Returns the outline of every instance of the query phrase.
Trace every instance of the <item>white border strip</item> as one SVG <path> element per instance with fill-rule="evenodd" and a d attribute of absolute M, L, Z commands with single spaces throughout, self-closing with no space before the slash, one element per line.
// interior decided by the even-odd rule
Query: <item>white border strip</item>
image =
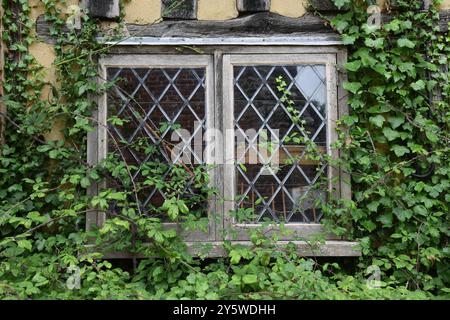
<path fill-rule="evenodd" d="M 321 36 L 311 37 L 303 36 L 291 37 L 283 36 L 281 37 L 211 37 L 202 38 L 162 37 L 132 37 L 116 41 L 105 41 L 103 37 L 97 38 L 99 42 L 109 45 L 146 45 L 150 46 L 159 45 L 297 45 L 322 46 L 343 45 L 343 42 L 327 36 Z"/>

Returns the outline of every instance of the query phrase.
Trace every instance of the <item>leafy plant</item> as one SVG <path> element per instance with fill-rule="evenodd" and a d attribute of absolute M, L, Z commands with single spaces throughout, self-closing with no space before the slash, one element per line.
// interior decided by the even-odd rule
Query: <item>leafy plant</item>
<path fill-rule="evenodd" d="M 165 167 L 161 161 L 148 161 L 143 169 L 144 179 L 138 183 L 129 177 L 138 170 L 125 161 L 119 152 L 113 153 L 96 167 L 86 163 L 86 136 L 97 125 L 92 112 L 96 107 L 89 96 L 106 91 L 115 84 L 97 85 L 97 57 L 107 49 L 95 41 L 99 29 L 96 21 L 84 16 L 81 31 L 62 32 L 65 25 L 64 1 L 44 0 L 45 19 L 53 25 L 51 32 L 55 40 L 57 83 L 48 83 L 44 76 L 44 71 L 27 49 L 35 40 L 28 1 L 3 0 L 5 28 L 3 38 L 9 48 L 5 63 L 6 140 L 0 159 L 0 297 L 4 299 L 263 299 L 428 299 L 449 297 L 448 239 L 449 221 L 449 161 L 448 157 L 449 89 L 448 78 L 449 36 L 440 33 L 437 26 L 438 13 L 435 8 L 419 12 L 419 1 L 397 1 L 399 8 L 392 20 L 377 30 L 367 27 L 366 5 L 361 1 L 335 1 L 337 6 L 349 5 L 349 11 L 336 17 L 331 23 L 349 46 L 349 60 L 345 66 L 350 80 L 344 85 L 350 94 L 351 114 L 339 120 L 339 140 L 334 147 L 343 149 L 341 160 L 324 159 L 331 165 L 340 167 L 352 176 L 353 200 L 334 199 L 323 205 L 329 231 L 359 241 L 363 255 L 360 259 L 341 263 L 299 257 L 294 245 L 280 246 L 276 241 L 279 235 L 267 236 L 264 232 L 265 225 L 252 231 L 250 237 L 253 247 L 224 242 L 225 257 L 212 260 L 192 256 L 176 231 L 163 227 L 163 217 L 179 225 L 181 229 L 204 230 L 208 222 L 198 208 L 217 191 L 208 189 L 208 168 L 198 166 L 191 177 L 181 165 L 173 167 L 169 181 L 164 178 Z M 153 215 L 142 214 L 138 192 L 149 186 L 155 186 L 171 194 L 162 206 L 153 208 Z M 110 215 L 103 226 L 86 231 L 86 211 L 105 210 Z M 132 263 L 127 267 L 102 259 L 103 253 L 112 251 L 128 252 Z M 368 289 L 366 279 L 370 265 L 380 271 L 379 289 Z M 64 140 L 50 142 L 48 134 L 55 122 L 64 123 Z M 194 183 L 200 191 L 198 197 L 188 197 L 183 191 L 187 183 Z M 90 186 L 105 180 L 110 182 L 97 196 L 88 192 Z M 154 147 L 139 140 L 134 147 L 147 154 L 156 152 Z M 308 145 L 310 156 L 315 157 L 315 145 L 307 141 L 297 141 Z M 113 116 L 108 122 L 118 127 L 127 123 Z M 294 111 L 286 94 L 284 102 Z M 286 90 L 280 78 L 280 91 Z"/>

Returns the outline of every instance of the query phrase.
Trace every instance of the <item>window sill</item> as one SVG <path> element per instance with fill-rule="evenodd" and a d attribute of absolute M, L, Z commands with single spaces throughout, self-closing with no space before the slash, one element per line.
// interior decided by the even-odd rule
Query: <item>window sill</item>
<path fill-rule="evenodd" d="M 311 244 L 304 241 L 282 241 L 276 242 L 281 246 L 285 245 L 291 242 L 296 245 L 298 254 L 307 257 L 357 257 L 361 256 L 361 250 L 354 248 L 359 244 L 358 242 L 331 240 L 326 242 L 323 244 Z M 186 242 L 188 248 L 188 252 L 194 256 L 202 257 L 215 258 L 223 257 L 227 255 L 227 252 L 223 245 L 223 241 L 218 241 L 214 242 Z M 134 257 L 139 258 L 146 258 L 141 255 L 134 256 L 129 252 L 123 251 L 125 252 L 112 252 L 104 253 L 103 259 L 129 259 Z M 231 241 L 235 245 L 252 246 L 252 243 L 248 241 Z M 88 247 L 86 251 L 90 251 Z"/>

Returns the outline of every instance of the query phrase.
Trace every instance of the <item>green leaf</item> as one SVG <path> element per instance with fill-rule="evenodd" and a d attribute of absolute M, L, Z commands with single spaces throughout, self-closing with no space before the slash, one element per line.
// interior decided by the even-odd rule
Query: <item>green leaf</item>
<path fill-rule="evenodd" d="M 386 128 L 383 128 L 383 132 L 384 136 L 389 140 L 387 141 L 392 141 L 400 137 L 400 133 L 399 132 L 392 129 L 388 127 L 384 127 Z"/>
<path fill-rule="evenodd" d="M 361 66 L 361 60 L 356 60 L 352 62 L 350 62 L 345 64 L 345 68 L 350 71 L 354 72 L 358 70 Z"/>
<path fill-rule="evenodd" d="M 407 147 L 398 145 L 395 145 L 391 147 L 391 150 L 393 150 L 395 154 L 399 157 L 400 157 L 408 153 L 410 153 L 410 151 Z"/>
<path fill-rule="evenodd" d="M 91 185 L 90 180 L 86 177 L 85 177 L 81 179 L 80 183 L 81 187 L 86 188 L 87 188 Z"/>
<path fill-rule="evenodd" d="M 122 200 L 122 201 L 126 199 L 126 194 L 122 192 L 115 192 L 111 193 L 107 195 L 107 199 L 114 200 L 120 200 L 118 201 Z"/>
<path fill-rule="evenodd" d="M 385 118 L 381 115 L 377 115 L 369 118 L 369 122 L 373 124 L 378 127 L 382 127 L 385 120 Z"/>
<path fill-rule="evenodd" d="M 332 24 L 336 29 L 340 33 L 342 33 L 348 25 L 348 22 L 342 19 L 337 19 L 337 18 L 332 20 Z"/>
<path fill-rule="evenodd" d="M 428 139 L 429 140 L 434 143 L 436 143 L 439 139 L 437 135 L 432 131 L 431 130 L 427 130 L 426 129 L 425 134 Z"/>
<path fill-rule="evenodd" d="M 376 224 L 370 220 L 364 220 L 366 221 L 361 221 L 361 225 L 370 232 L 371 232 L 376 229 Z"/>
<path fill-rule="evenodd" d="M 349 4 L 350 2 L 350 0 L 334 0 L 333 2 L 335 6 L 339 9 L 340 9 Z"/>
<path fill-rule="evenodd" d="M 372 201 L 374 202 L 370 202 L 367 206 L 368 210 L 372 212 L 376 212 L 380 203 L 377 201 Z"/>
<path fill-rule="evenodd" d="M 255 275 L 244 275 L 242 279 L 244 284 L 253 284 L 257 282 L 257 276 Z"/>
<path fill-rule="evenodd" d="M 374 87 L 370 87 L 368 91 L 371 93 L 375 94 L 373 95 L 382 96 L 384 94 L 385 88 L 384 86 L 372 86 Z"/>
<path fill-rule="evenodd" d="M 377 221 L 381 222 L 384 226 L 388 227 L 392 226 L 393 218 L 393 217 L 392 213 L 387 213 L 382 215 L 377 218 Z"/>
<path fill-rule="evenodd" d="M 242 163 L 238 163 L 239 166 L 244 173 L 248 171 L 247 170 L 246 166 Z"/>
<path fill-rule="evenodd" d="M 414 63 L 410 62 L 406 62 L 399 64 L 398 67 L 401 72 L 404 72 L 410 75 L 411 76 L 415 77 L 416 75 L 416 71 Z"/>
<path fill-rule="evenodd" d="M 414 42 L 406 38 L 401 38 L 397 40 L 397 43 L 399 47 L 404 47 L 411 48 L 411 49 L 415 47 L 415 46 Z"/>
<path fill-rule="evenodd" d="M 189 212 L 189 208 L 188 208 L 183 200 L 178 200 L 178 207 L 181 213 L 185 214 Z"/>
<path fill-rule="evenodd" d="M 28 240 L 19 240 L 18 242 L 18 246 L 21 248 L 27 249 L 29 251 L 33 250 L 32 249 L 32 245 L 30 241 Z"/>
<path fill-rule="evenodd" d="M 411 88 L 415 90 L 415 91 L 419 91 L 424 89 L 425 87 L 425 82 L 423 80 L 419 80 L 411 84 Z"/>
<path fill-rule="evenodd" d="M 381 38 L 371 39 L 370 38 L 365 40 L 365 45 L 372 48 L 382 48 L 384 43 L 384 38 Z"/>
<path fill-rule="evenodd" d="M 229 254 L 230 258 L 230 263 L 233 264 L 238 264 L 240 262 L 241 258 L 241 254 L 236 250 L 231 250 Z"/>
<path fill-rule="evenodd" d="M 356 94 L 361 87 L 362 87 L 361 83 L 357 82 L 344 82 L 343 88 L 347 90 L 354 94 Z"/>
<path fill-rule="evenodd" d="M 46 216 L 41 216 L 39 212 L 35 211 L 31 212 L 30 211 L 27 215 L 28 218 L 36 222 L 42 223 L 48 220 L 48 217 Z"/>
<path fill-rule="evenodd" d="M 177 205 L 170 205 L 167 212 L 170 219 L 174 220 L 178 217 L 179 211 L 179 209 Z"/>
<path fill-rule="evenodd" d="M 49 157 L 52 159 L 57 159 L 58 157 L 59 152 L 56 150 L 51 150 L 49 153 Z"/>
<path fill-rule="evenodd" d="M 349 35 L 345 34 L 342 37 L 342 41 L 344 45 L 349 45 L 354 44 L 355 40 L 356 42 L 356 37 L 354 36 Z"/>
<path fill-rule="evenodd" d="M 393 129 L 395 129 L 397 128 L 405 122 L 405 117 L 402 115 L 397 115 L 395 116 L 390 116 L 388 117 L 388 121 L 391 125 Z"/>

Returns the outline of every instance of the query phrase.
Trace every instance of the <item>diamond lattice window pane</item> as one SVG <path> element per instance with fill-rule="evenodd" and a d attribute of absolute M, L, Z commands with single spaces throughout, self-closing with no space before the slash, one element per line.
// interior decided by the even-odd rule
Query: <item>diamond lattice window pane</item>
<path fill-rule="evenodd" d="M 320 221 L 322 214 L 316 204 L 325 200 L 325 187 L 320 185 L 322 176 L 326 174 L 326 167 L 316 160 L 312 160 L 306 156 L 305 146 L 287 138 L 302 135 L 306 135 L 316 143 L 320 151 L 324 153 L 327 145 L 326 134 L 326 84 L 325 65 L 300 65 L 296 66 L 234 66 L 234 105 L 235 129 L 238 134 L 245 136 L 246 147 L 237 147 L 237 150 L 245 150 L 245 156 L 242 152 L 237 152 L 236 174 L 237 178 L 237 208 L 254 208 L 255 218 L 252 222 L 260 223 L 267 219 L 278 222 L 291 223 L 316 223 Z M 287 84 L 289 98 L 305 123 L 303 131 L 293 119 L 287 104 L 282 98 L 284 93 L 278 89 L 277 80 L 280 76 Z M 248 160 L 257 159 L 274 160 L 274 154 L 278 154 L 279 169 L 268 170 L 261 160 L 257 163 Z M 271 135 L 279 136 L 275 148 L 272 144 L 272 151 L 261 154 L 264 147 L 260 142 L 270 140 Z M 250 132 L 257 132 L 256 136 L 251 136 Z"/>
<path fill-rule="evenodd" d="M 138 194 L 141 209 L 144 213 L 165 218 L 161 213 L 159 208 L 167 198 L 174 195 L 183 194 L 187 195 L 186 203 L 197 202 L 202 196 L 194 186 L 194 175 L 192 174 L 196 167 L 204 164 L 203 157 L 204 144 L 201 139 L 199 143 L 195 138 L 206 127 L 205 68 L 109 68 L 107 71 L 108 81 L 115 81 L 115 85 L 108 94 L 108 117 L 116 117 L 123 121 L 123 125 L 108 123 L 109 136 L 108 143 L 109 152 L 123 158 L 131 169 L 134 183 L 140 186 Z M 154 177 L 160 177 L 163 181 L 171 182 L 174 175 L 181 174 L 192 175 L 188 184 L 180 186 L 169 186 L 150 183 Z M 197 206 L 190 208 L 192 213 L 198 212 L 199 216 L 206 216 L 206 205 Z M 189 135 L 181 137 L 176 133 L 176 129 L 182 129 L 188 131 Z M 185 141 L 181 147 L 176 146 Z"/>

